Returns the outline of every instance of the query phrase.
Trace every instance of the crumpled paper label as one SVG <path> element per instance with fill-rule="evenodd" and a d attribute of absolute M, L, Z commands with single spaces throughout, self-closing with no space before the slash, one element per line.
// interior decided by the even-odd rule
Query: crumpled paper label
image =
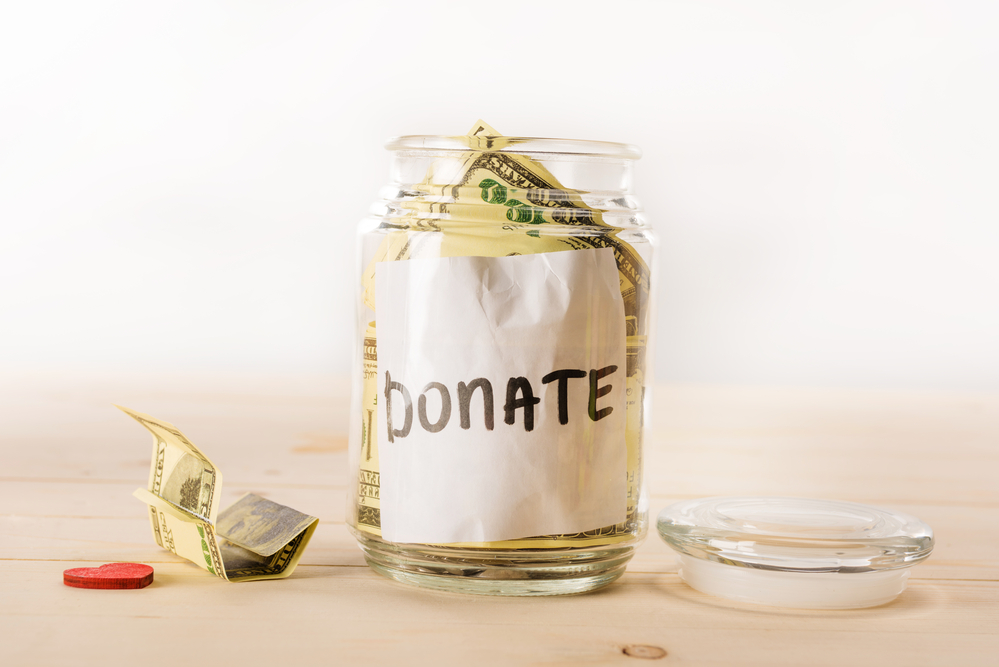
<path fill-rule="evenodd" d="M 378 396 L 381 439 L 381 526 L 384 539 L 405 543 L 491 542 L 541 535 L 570 534 L 619 523 L 626 519 L 625 364 L 625 310 L 613 250 L 607 248 L 505 257 L 449 257 L 378 263 L 376 270 L 378 313 Z"/>

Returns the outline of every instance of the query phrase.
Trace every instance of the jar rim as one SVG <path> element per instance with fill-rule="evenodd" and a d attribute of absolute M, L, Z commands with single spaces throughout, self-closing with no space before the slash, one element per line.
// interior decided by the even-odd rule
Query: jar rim
<path fill-rule="evenodd" d="M 599 141 L 536 137 L 488 136 L 405 135 L 390 139 L 384 145 L 388 151 L 466 152 L 470 150 L 502 152 L 524 154 L 549 154 L 639 160 L 642 154 L 638 147 L 631 144 Z"/>

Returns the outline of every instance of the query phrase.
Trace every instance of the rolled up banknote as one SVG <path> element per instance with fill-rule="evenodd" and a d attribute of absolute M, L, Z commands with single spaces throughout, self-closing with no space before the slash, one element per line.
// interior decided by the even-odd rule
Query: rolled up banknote
<path fill-rule="evenodd" d="M 222 476 L 211 461 L 173 425 L 127 408 L 116 406 L 144 426 L 154 436 L 153 457 L 147 489 L 137 489 L 133 494 L 148 506 L 154 538 L 160 546 L 229 581 L 245 581 L 288 577 L 293 572 L 318 523 L 318 519 L 253 494 L 247 494 L 225 510 L 218 510 Z"/>

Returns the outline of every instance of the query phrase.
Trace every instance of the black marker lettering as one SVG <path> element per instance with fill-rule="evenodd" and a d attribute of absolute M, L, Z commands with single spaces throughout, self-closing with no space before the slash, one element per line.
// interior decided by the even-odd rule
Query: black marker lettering
<path fill-rule="evenodd" d="M 534 426 L 534 406 L 540 402 L 540 398 L 535 397 L 529 381 L 525 377 L 509 378 L 506 395 L 505 414 L 505 423 L 512 426 L 515 422 L 515 411 L 519 408 L 524 408 L 524 426 L 526 431 L 532 431 Z M 517 393 L 522 393 L 524 398 L 517 398 Z"/>
<path fill-rule="evenodd" d="M 389 371 L 385 372 L 386 381 L 384 394 L 386 399 L 385 404 L 388 438 L 389 443 L 393 443 L 395 437 L 405 438 L 409 433 L 412 425 L 413 415 L 413 410 L 411 398 L 409 393 L 405 386 L 398 382 L 392 381 Z M 392 390 L 397 390 L 401 392 L 404 401 L 405 413 L 404 423 L 402 429 L 394 429 L 392 418 Z"/>
<path fill-rule="evenodd" d="M 558 400 L 559 422 L 562 426 L 568 424 L 568 408 L 567 387 L 569 379 L 575 379 L 584 378 L 588 375 L 585 371 L 581 370 L 564 369 L 564 370 L 553 371 L 542 378 L 542 382 L 545 384 L 558 380 Z"/>
<path fill-rule="evenodd" d="M 451 412 L 451 400 L 449 392 L 445 385 L 438 382 L 431 382 L 426 385 L 418 399 L 418 414 L 421 425 L 428 433 L 436 433 L 441 431 L 447 424 L 450 418 Z M 441 400 L 441 408 L 440 415 L 436 423 L 431 424 L 427 416 L 426 407 L 427 401 L 426 396 L 426 392 L 432 389 L 436 389 L 440 394 Z"/>
<path fill-rule="evenodd" d="M 486 378 L 478 378 L 466 385 L 463 381 L 458 383 L 458 394 L 461 429 L 470 429 L 470 402 L 474 391 L 480 387 L 482 391 L 485 423 L 485 429 L 491 431 L 494 427 L 494 403 L 491 383 Z"/>
<path fill-rule="evenodd" d="M 619 368 L 615 365 L 611 365 L 598 370 L 590 370 L 589 377 L 590 388 L 588 413 L 591 420 L 597 421 L 611 414 L 613 410 L 612 406 L 597 411 L 596 406 L 597 398 L 607 395 L 612 389 L 613 385 L 609 384 L 598 388 L 597 384 L 599 380 L 615 372 Z"/>

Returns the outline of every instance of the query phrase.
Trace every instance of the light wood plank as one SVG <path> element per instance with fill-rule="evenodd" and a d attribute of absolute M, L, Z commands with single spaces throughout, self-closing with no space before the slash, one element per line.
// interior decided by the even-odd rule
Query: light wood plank
<path fill-rule="evenodd" d="M 158 565 L 156 584 L 141 591 L 87 591 L 61 586 L 60 571 L 67 563 L 14 563 L 1 585 L 4 599 L 15 601 L 0 612 L 5 630 L 20 640 L 0 644 L 0 659 L 6 664 L 104 664 L 113 663 L 176 665 L 178 647 L 188 647 L 202 660 L 250 664 L 292 660 L 394 664 L 613 664 L 626 661 L 620 650 L 628 644 L 656 645 L 666 649 L 672 661 L 711 665 L 811 665 L 878 664 L 864 656 L 891 656 L 891 664 L 953 665 L 957 654 L 961 665 L 993 665 L 997 645 L 999 583 L 916 582 L 895 602 L 880 608 L 842 612 L 807 612 L 751 607 L 704 596 L 680 583 L 676 575 L 626 575 L 621 583 L 600 593 L 567 598 L 517 599 L 478 598 L 419 590 L 383 580 L 364 568 L 303 567 L 301 576 L 284 581 L 239 586 L 204 577 L 182 565 Z M 173 649 L 162 643 L 177 638 Z"/>
<path fill-rule="evenodd" d="M 171 562 L 177 559 L 153 544 L 147 519 L 137 501 L 129 516 L 107 517 L 79 515 L 55 516 L 0 516 L 0 559 L 61 560 Z M 944 580 L 999 580 L 999 514 L 992 509 L 951 507 L 917 506 L 901 508 L 939 525 L 934 555 L 914 570 L 914 576 Z M 323 520 L 303 557 L 303 563 L 319 565 L 363 565 L 360 552 L 342 520 L 334 521 Z M 672 551 L 662 543 L 651 529 L 629 566 L 629 571 L 650 573 L 677 572 L 677 561 Z M 308 506 L 301 491 L 294 493 L 285 490 L 280 499 L 303 507 Z"/>
<path fill-rule="evenodd" d="M 199 660 L 251 663 L 294 660 L 308 663 L 542 665 L 631 664 L 621 649 L 628 644 L 660 645 L 668 653 L 663 663 L 710 665 L 994 665 L 999 642 L 999 396 L 754 388 L 666 387 L 657 390 L 646 457 L 652 515 L 674 500 L 711 495 L 756 494 L 830 497 L 889 506 L 921 517 L 936 529 L 937 547 L 931 559 L 914 570 L 909 589 L 894 603 L 872 610 L 813 612 L 742 605 L 700 594 L 679 582 L 675 555 L 651 531 L 622 580 L 595 594 L 568 598 L 510 599 L 450 595 L 396 585 L 371 573 L 344 523 L 349 383 L 322 377 L 231 376 L 138 378 L 120 377 L 4 378 L 0 393 L 8 409 L 0 425 L 0 665 L 176 664 L 176 650 L 163 642 L 181 636 Z M 109 404 L 120 402 L 174 422 L 210 453 L 225 475 L 224 504 L 249 490 L 321 517 L 321 523 L 296 575 L 281 582 L 226 584 L 156 547 L 132 490 L 146 482 L 150 438 Z M 125 559 L 154 564 L 158 583 L 141 591 L 82 591 L 60 585 L 62 569 Z"/>

